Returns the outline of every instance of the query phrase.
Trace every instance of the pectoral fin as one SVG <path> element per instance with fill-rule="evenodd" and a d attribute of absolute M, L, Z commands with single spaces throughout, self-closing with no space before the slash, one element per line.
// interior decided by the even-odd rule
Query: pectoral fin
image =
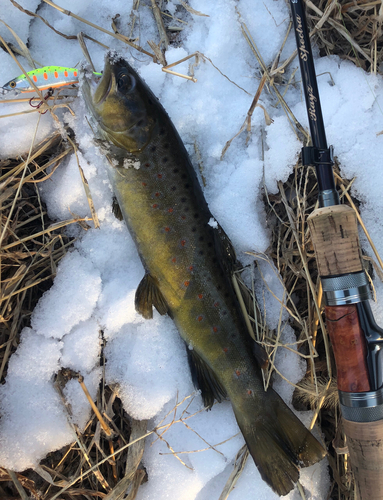
<path fill-rule="evenodd" d="M 136 311 L 140 313 L 145 319 L 151 319 L 153 316 L 153 305 L 161 315 L 168 314 L 169 308 L 161 292 L 155 279 L 149 274 L 145 274 L 144 278 L 141 281 L 136 291 L 135 298 L 135 305 Z"/>
<path fill-rule="evenodd" d="M 114 215 L 118 220 L 122 221 L 123 219 L 123 217 L 121 209 L 116 197 L 113 197 L 112 207 L 112 211 Z"/>
<path fill-rule="evenodd" d="M 187 346 L 188 359 L 194 385 L 201 390 L 204 405 L 209 409 L 213 406 L 214 400 L 221 402 L 227 395 L 226 391 L 217 378 L 213 371 L 199 355 L 195 350 L 190 350 Z"/>

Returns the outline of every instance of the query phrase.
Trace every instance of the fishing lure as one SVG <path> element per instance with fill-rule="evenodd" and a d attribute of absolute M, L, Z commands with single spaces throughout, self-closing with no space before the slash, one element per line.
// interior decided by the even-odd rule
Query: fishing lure
<path fill-rule="evenodd" d="M 79 73 L 78 69 L 58 66 L 47 66 L 27 72 L 27 74 L 39 90 L 43 90 L 56 88 L 76 84 L 80 81 L 78 77 Z M 2 87 L 5 90 L 16 90 L 23 93 L 34 92 L 35 88 L 34 89 L 24 73 L 8 82 Z M 95 72 L 94 75 L 102 77 L 102 74 Z"/>

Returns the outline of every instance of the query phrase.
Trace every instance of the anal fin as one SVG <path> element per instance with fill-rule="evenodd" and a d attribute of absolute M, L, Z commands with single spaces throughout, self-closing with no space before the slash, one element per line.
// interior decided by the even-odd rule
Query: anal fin
<path fill-rule="evenodd" d="M 169 312 L 169 308 L 163 296 L 155 279 L 151 275 L 147 273 L 141 281 L 136 291 L 135 298 L 135 305 L 136 311 L 140 313 L 145 319 L 149 319 L 153 318 L 153 306 L 156 308 L 160 315 L 164 315 Z"/>
<path fill-rule="evenodd" d="M 205 406 L 209 409 L 213 406 L 215 400 L 220 402 L 227 397 L 226 391 L 217 378 L 214 372 L 198 354 L 195 350 L 191 350 L 187 347 L 188 358 L 193 382 L 196 388 L 200 389 Z"/>

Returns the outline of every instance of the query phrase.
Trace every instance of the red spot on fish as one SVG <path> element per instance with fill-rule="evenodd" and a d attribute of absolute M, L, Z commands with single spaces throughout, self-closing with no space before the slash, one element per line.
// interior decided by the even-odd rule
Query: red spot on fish
<path fill-rule="evenodd" d="M 199 294 L 198 297 L 201 301 L 203 298 L 203 294 Z"/>
<path fill-rule="evenodd" d="M 228 348 L 226 347 L 222 349 L 224 350 L 223 351 L 226 353 L 228 352 Z"/>
<path fill-rule="evenodd" d="M 48 75 L 45 71 L 43 74 L 43 78 L 46 80 L 48 80 Z"/>
<path fill-rule="evenodd" d="M 218 307 L 219 306 L 219 302 L 215 302 L 214 305 L 214 307 Z"/>
<path fill-rule="evenodd" d="M 158 173 L 160 174 L 157 174 L 157 176 L 160 180 L 162 178 L 162 174 Z"/>
<path fill-rule="evenodd" d="M 216 333 L 218 332 L 218 328 L 215 326 L 213 326 L 213 332 Z"/>
<path fill-rule="evenodd" d="M 147 185 L 147 183 L 143 182 L 142 183 L 142 184 L 145 188 Z"/>
<path fill-rule="evenodd" d="M 155 194 L 156 197 L 159 197 L 160 195 L 159 191 L 158 193 L 157 191 Z"/>
<path fill-rule="evenodd" d="M 145 163 L 144 166 L 146 167 L 150 167 L 150 163 Z"/>
<path fill-rule="evenodd" d="M 153 203 L 152 208 L 157 208 L 158 206 L 158 204 L 154 204 Z"/>
<path fill-rule="evenodd" d="M 59 75 L 57 71 L 54 72 L 54 77 L 57 79 Z"/>
<path fill-rule="evenodd" d="M 241 372 L 237 369 L 236 371 L 235 369 L 235 374 L 239 377 L 241 374 Z"/>
<path fill-rule="evenodd" d="M 64 76 L 67 77 L 68 77 L 68 72 L 66 69 L 64 72 Z"/>
<path fill-rule="evenodd" d="M 186 218 L 186 216 L 185 215 L 181 215 L 181 219 L 185 220 Z"/>
<path fill-rule="evenodd" d="M 173 208 L 169 208 L 168 211 L 170 213 L 174 212 L 173 211 Z"/>
<path fill-rule="evenodd" d="M 174 256 L 172 259 L 173 264 L 174 262 L 175 264 L 177 260 Z"/>
<path fill-rule="evenodd" d="M 36 75 L 33 75 L 33 81 L 36 82 L 37 82 L 38 79 Z"/>
<path fill-rule="evenodd" d="M 74 71 L 73 75 L 76 77 L 77 77 L 78 73 L 77 71 Z"/>
<path fill-rule="evenodd" d="M 189 281 L 185 281 L 184 284 L 185 287 L 188 287 L 190 283 Z"/>
<path fill-rule="evenodd" d="M 189 269 L 190 272 L 192 272 L 194 268 L 192 267 L 194 266 L 190 266 Z"/>
<path fill-rule="evenodd" d="M 248 388 L 247 393 L 250 397 L 253 393 L 253 391 L 249 389 Z"/>
<path fill-rule="evenodd" d="M 181 242 L 180 242 L 182 247 L 184 247 L 186 244 L 186 240 L 181 240 Z"/>
<path fill-rule="evenodd" d="M 171 228 L 170 230 L 170 227 L 165 227 L 165 231 L 168 232 L 170 232 Z"/>
<path fill-rule="evenodd" d="M 197 319 L 198 322 L 201 322 L 203 320 L 203 316 L 198 316 Z"/>

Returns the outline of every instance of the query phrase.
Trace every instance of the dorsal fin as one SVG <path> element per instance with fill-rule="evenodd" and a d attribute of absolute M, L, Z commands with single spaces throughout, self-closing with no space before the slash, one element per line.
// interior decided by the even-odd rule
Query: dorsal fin
<path fill-rule="evenodd" d="M 229 281 L 236 270 L 240 269 L 240 263 L 238 262 L 234 248 L 229 238 L 221 227 L 217 222 L 217 226 L 214 231 L 214 235 L 216 252 L 219 258 L 223 270 L 226 274 Z M 269 359 L 267 354 L 263 347 L 251 339 L 253 353 L 261 369 L 262 368 L 266 368 L 269 362 Z M 240 291 L 246 307 L 251 315 L 252 314 L 253 300 L 252 293 L 246 286 L 244 283 L 239 283 Z M 239 314 L 243 315 L 243 313 L 238 303 L 238 310 Z M 229 284 L 231 288 L 231 281 Z"/>
<path fill-rule="evenodd" d="M 219 381 L 213 371 L 194 349 L 191 349 L 187 347 L 188 359 L 193 382 L 196 388 L 200 389 L 205 406 L 209 409 L 213 406 L 214 400 L 220 402 L 228 396 L 224 388 Z"/>
<path fill-rule="evenodd" d="M 216 253 L 223 269 L 230 276 L 237 267 L 237 259 L 235 251 L 233 246 L 229 238 L 226 234 L 222 228 L 217 222 L 217 226 L 213 231 L 215 247 Z"/>
<path fill-rule="evenodd" d="M 147 273 L 141 281 L 136 291 L 135 298 L 135 305 L 136 311 L 140 313 L 145 319 L 151 319 L 153 316 L 153 305 L 162 316 L 169 312 L 169 308 L 161 292 L 155 279 L 148 273 Z"/>

